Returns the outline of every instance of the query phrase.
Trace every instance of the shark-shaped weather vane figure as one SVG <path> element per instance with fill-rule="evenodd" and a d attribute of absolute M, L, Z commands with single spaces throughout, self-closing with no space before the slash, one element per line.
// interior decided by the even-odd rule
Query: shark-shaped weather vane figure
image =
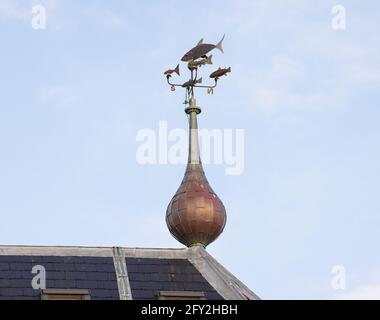
<path fill-rule="evenodd" d="M 191 98 L 194 98 L 194 88 L 202 88 L 207 89 L 207 93 L 212 94 L 214 93 L 214 89 L 217 85 L 219 78 L 227 73 L 231 72 L 231 68 L 220 68 L 211 73 L 209 77 L 214 80 L 214 84 L 208 85 L 202 85 L 202 77 L 198 78 L 198 69 L 204 66 L 213 64 L 212 59 L 212 55 L 208 55 L 213 49 L 217 49 L 223 53 L 224 53 L 222 45 L 225 35 L 216 45 L 212 44 L 204 43 L 202 38 L 195 47 L 190 50 L 182 57 L 181 61 L 187 63 L 187 66 L 190 71 L 190 79 L 181 84 L 177 83 L 172 83 L 170 80 L 174 73 L 180 76 L 179 64 L 173 69 L 169 69 L 163 73 L 166 77 L 168 83 L 171 87 L 171 91 L 175 91 L 178 86 L 186 89 L 186 99 L 184 104 L 188 104 Z"/>

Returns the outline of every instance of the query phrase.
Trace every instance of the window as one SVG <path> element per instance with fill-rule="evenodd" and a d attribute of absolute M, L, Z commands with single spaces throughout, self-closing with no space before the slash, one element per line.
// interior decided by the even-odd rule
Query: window
<path fill-rule="evenodd" d="M 157 296 L 158 300 L 206 300 L 205 296 L 203 292 L 189 291 L 159 291 Z"/>
<path fill-rule="evenodd" d="M 41 299 L 44 300 L 90 300 L 90 293 L 88 289 L 44 289 L 41 293 Z"/>

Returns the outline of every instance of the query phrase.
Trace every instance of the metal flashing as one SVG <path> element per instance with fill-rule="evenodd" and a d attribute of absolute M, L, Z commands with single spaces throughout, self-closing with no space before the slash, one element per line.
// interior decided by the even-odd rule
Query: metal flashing
<path fill-rule="evenodd" d="M 127 268 L 125 260 L 125 257 L 121 248 L 119 247 L 114 247 L 113 250 L 113 258 L 117 280 L 118 288 L 119 290 L 120 300 L 132 300 L 131 288 L 130 287 Z"/>
<path fill-rule="evenodd" d="M 261 299 L 239 280 L 234 276 L 215 259 L 201 246 L 194 246 L 188 249 L 188 257 L 189 259 L 202 275 L 225 300 L 257 300 Z"/>

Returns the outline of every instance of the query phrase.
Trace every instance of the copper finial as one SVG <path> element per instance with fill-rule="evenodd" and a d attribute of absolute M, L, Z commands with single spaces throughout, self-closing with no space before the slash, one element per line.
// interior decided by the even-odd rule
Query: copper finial
<path fill-rule="evenodd" d="M 176 239 L 187 246 L 191 246 L 199 244 L 205 247 L 216 239 L 220 235 L 224 228 L 226 221 L 226 214 L 224 206 L 209 184 L 203 170 L 199 153 L 198 137 L 197 116 L 201 112 L 200 108 L 195 105 L 195 99 L 191 97 L 189 107 L 185 110 L 189 117 L 189 157 L 186 171 L 181 184 L 168 206 L 166 216 L 166 222 L 170 232 Z"/>
<path fill-rule="evenodd" d="M 211 64 L 211 56 L 207 57 L 206 54 L 212 49 L 217 48 L 222 51 L 222 40 L 216 45 L 203 44 L 201 40 L 197 46 L 187 53 L 182 60 L 188 62 L 188 68 L 191 72 L 191 79 L 182 84 L 174 84 L 170 82 L 171 75 L 175 71 L 165 74 L 173 92 L 176 86 L 186 88 L 186 99 L 185 103 L 189 106 L 184 110 L 189 116 L 189 153 L 188 162 L 185 174 L 181 184 L 168 206 L 166 214 L 166 222 L 170 232 L 177 240 L 187 246 L 201 245 L 205 247 L 216 239 L 222 232 L 226 223 L 226 213 L 224 205 L 210 186 L 204 173 L 200 157 L 198 135 L 197 115 L 202 111 L 196 104 L 194 93 L 194 88 L 206 88 L 208 93 L 212 93 L 222 72 L 218 69 L 218 75 L 211 77 L 215 81 L 214 85 L 200 85 L 202 77 L 198 79 L 198 68 L 207 64 Z M 223 73 L 225 75 L 230 69 Z"/>

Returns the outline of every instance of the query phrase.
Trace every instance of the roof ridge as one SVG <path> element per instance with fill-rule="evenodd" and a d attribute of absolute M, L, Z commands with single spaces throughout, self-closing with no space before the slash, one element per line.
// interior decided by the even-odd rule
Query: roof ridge
<path fill-rule="evenodd" d="M 0 255 L 28 255 L 37 256 L 41 255 L 64 256 L 101 256 L 112 257 L 114 247 L 95 247 L 73 246 L 44 246 L 22 245 L 0 245 Z M 126 257 L 149 258 L 147 257 L 162 258 L 186 258 L 187 248 L 152 248 L 130 247 L 119 247 Z"/>

